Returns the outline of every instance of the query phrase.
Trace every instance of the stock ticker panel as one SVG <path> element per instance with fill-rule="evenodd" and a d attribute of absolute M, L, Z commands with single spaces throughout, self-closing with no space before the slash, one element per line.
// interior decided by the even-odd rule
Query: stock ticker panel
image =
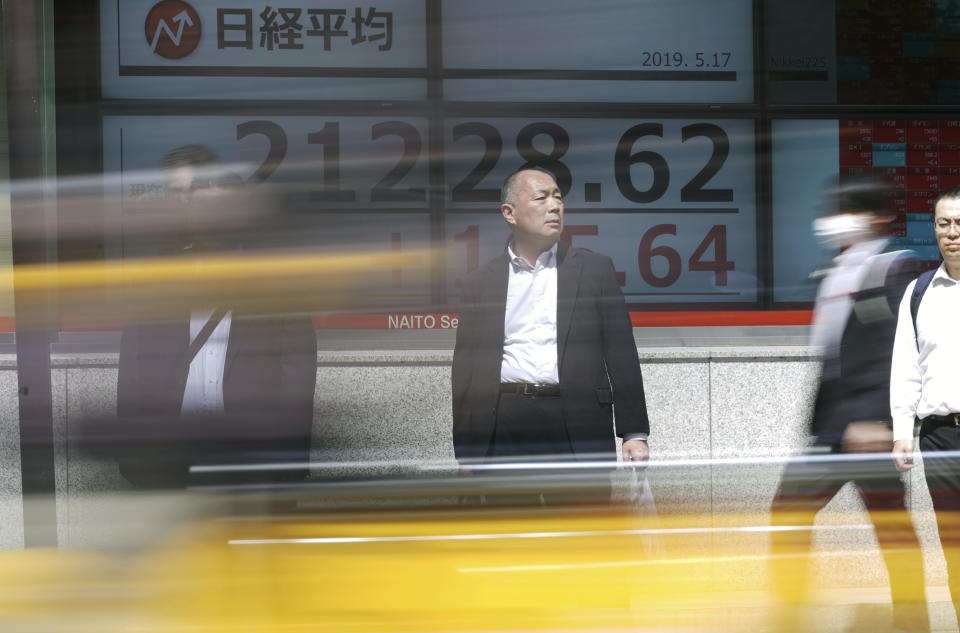
<path fill-rule="evenodd" d="M 934 262 L 940 260 L 932 225 L 934 202 L 939 192 L 960 183 L 960 120 L 849 119 L 839 121 L 839 163 L 841 176 L 869 170 L 882 176 L 894 184 L 895 191 L 893 204 L 897 214 L 894 230 L 897 243 L 916 250 L 924 260 Z"/>
<path fill-rule="evenodd" d="M 843 104 L 913 104 L 920 105 L 953 104 L 960 102 L 960 4 L 954 0 L 871 1 L 857 0 L 840 0 L 836 9 L 837 102 Z"/>

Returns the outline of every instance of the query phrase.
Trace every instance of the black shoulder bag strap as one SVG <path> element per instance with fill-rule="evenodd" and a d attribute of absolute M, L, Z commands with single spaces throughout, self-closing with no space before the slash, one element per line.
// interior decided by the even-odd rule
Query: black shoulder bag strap
<path fill-rule="evenodd" d="M 221 308 L 216 308 L 195 338 L 190 344 L 187 351 L 186 358 L 188 366 L 193 361 L 199 351 L 208 340 L 212 333 L 222 320 L 228 310 Z"/>
<path fill-rule="evenodd" d="M 915 337 L 917 339 L 917 318 L 920 305 L 923 296 L 932 280 L 936 269 L 923 272 L 917 279 L 910 300 L 910 309 Z M 917 340 L 917 345 L 919 350 L 919 341 Z"/>

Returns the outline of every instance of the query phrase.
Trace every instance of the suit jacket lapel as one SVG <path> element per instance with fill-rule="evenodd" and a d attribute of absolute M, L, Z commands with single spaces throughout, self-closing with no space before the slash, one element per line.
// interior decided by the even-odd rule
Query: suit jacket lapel
<path fill-rule="evenodd" d="M 578 252 L 561 243 L 558 247 L 557 256 L 558 269 L 557 274 L 557 337 L 558 371 L 562 378 L 565 346 L 570 327 L 577 294 L 582 266 Z"/>
<path fill-rule="evenodd" d="M 173 320 L 165 328 L 166 336 L 150 342 L 151 345 L 158 345 L 157 351 L 163 358 L 167 359 L 166 375 L 170 377 L 169 385 L 172 390 L 170 394 L 170 403 L 176 402 L 176 411 L 179 413 L 188 377 L 190 362 L 187 358 L 187 352 L 190 342 L 190 316 L 189 312 L 184 316 Z"/>
<path fill-rule="evenodd" d="M 502 357 L 502 348 L 504 337 L 504 329 L 505 313 L 509 279 L 509 269 L 510 263 L 508 254 L 504 253 L 502 257 L 495 260 L 495 265 L 491 266 L 483 286 L 485 290 L 482 299 L 482 309 L 485 314 L 486 327 L 492 340 L 498 343 L 494 346 L 498 354 L 498 362 Z"/>

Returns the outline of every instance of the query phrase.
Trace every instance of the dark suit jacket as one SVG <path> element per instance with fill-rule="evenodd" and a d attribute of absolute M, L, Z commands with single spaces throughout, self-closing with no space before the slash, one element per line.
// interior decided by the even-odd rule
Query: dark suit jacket
<path fill-rule="evenodd" d="M 650 432 L 637 351 L 627 308 L 609 257 L 560 244 L 558 249 L 557 328 L 558 359 L 563 418 L 575 455 L 611 453 L 615 449 L 612 410 L 615 401 L 618 435 Z M 509 267 L 508 255 L 504 254 L 472 273 L 464 282 L 452 371 L 453 417 L 453 438 L 457 459 L 483 458 L 487 455 L 494 432 L 498 400 L 504 336 L 504 323 Z"/>
<path fill-rule="evenodd" d="M 812 431 L 818 444 L 838 445 L 848 424 L 857 421 L 881 421 L 891 426 L 889 387 L 891 358 L 900 301 L 906 287 L 918 274 L 918 261 L 908 252 L 902 251 L 898 253 L 885 252 L 871 258 L 870 269 L 865 282 L 854 294 L 854 306 L 844 328 L 838 353 L 825 358 L 813 412 Z"/>
<path fill-rule="evenodd" d="M 182 474 L 157 471 L 182 469 L 184 463 L 213 460 L 272 461 L 280 458 L 305 462 L 309 456 L 316 374 L 316 336 L 309 317 L 254 317 L 233 313 L 223 376 L 224 416 L 184 420 L 179 416 L 190 363 L 186 355 L 189 344 L 189 317 L 169 322 L 137 324 L 124 329 L 121 341 L 118 382 L 118 402 L 119 432 L 127 434 L 135 448 L 139 439 L 147 455 L 160 449 L 170 452 L 145 465 L 135 449 L 133 459 L 121 459 L 121 472 L 133 483 L 147 485 L 174 481 Z"/>

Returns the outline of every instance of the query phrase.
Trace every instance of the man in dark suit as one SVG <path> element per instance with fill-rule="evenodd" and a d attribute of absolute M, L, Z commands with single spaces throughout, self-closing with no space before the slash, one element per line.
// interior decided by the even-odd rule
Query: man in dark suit
<path fill-rule="evenodd" d="M 221 463 L 244 466 L 269 463 L 284 465 L 278 470 L 245 473 L 241 472 L 199 479 L 207 482 L 286 481 L 301 479 L 306 475 L 312 427 L 316 369 L 316 337 L 309 317 L 245 315 L 227 311 L 217 328 L 229 317 L 229 327 L 223 340 L 217 340 L 217 329 L 193 356 L 191 345 L 197 319 L 186 313 L 183 318 L 126 326 L 122 335 L 118 379 L 118 415 L 123 426 L 118 430 L 131 441 L 132 453 L 120 458 L 120 473 L 134 485 L 148 487 L 180 487 L 190 481 L 189 467 Z M 217 404 L 207 405 L 196 386 L 197 356 L 206 355 L 201 365 L 217 358 L 218 348 L 223 360 L 222 370 L 213 368 Z"/>
<path fill-rule="evenodd" d="M 258 297 L 247 294 L 229 299 L 208 296 L 170 308 L 166 303 L 156 306 L 156 317 L 127 325 L 122 333 L 118 378 L 118 430 L 128 441 L 129 453 L 120 456 L 120 472 L 133 484 L 146 487 L 179 487 L 191 481 L 226 483 L 249 481 L 287 481 L 301 479 L 307 474 L 316 376 L 316 337 L 309 315 L 278 315 Z M 172 234 L 182 236 L 173 257 L 186 257 L 215 250 L 233 254 L 240 247 L 233 232 L 228 240 L 204 214 L 240 207 L 249 196 L 242 192 L 235 177 L 217 171 L 215 155 L 204 147 L 191 145 L 176 149 L 167 156 L 164 165 L 168 171 L 168 200 L 177 199 L 177 216 L 188 228 Z M 189 477 L 192 465 L 252 466 L 256 468 L 201 478 Z M 236 227 L 251 233 L 253 226 Z M 277 469 L 265 464 L 283 464 Z"/>
<path fill-rule="evenodd" d="M 581 458 L 609 455 L 615 451 L 614 408 L 616 415 L 616 434 L 624 438 L 622 453 L 625 460 L 644 461 L 648 458 L 647 438 L 649 427 L 638 357 L 629 316 L 610 258 L 557 243 L 563 231 L 563 203 L 558 184 L 548 172 L 524 168 L 506 178 L 501 193 L 501 212 L 514 233 L 506 252 L 465 278 L 452 371 L 453 435 L 456 458 L 462 462 L 490 458 L 520 458 L 538 455 Z"/>
<path fill-rule="evenodd" d="M 918 541 L 904 503 L 904 486 L 888 455 L 893 443 L 889 408 L 890 366 L 899 300 L 907 283 L 916 276 L 917 262 L 910 252 L 889 250 L 890 225 L 895 217 L 891 207 L 891 192 L 887 184 L 867 176 L 850 177 L 824 192 L 828 213 L 815 222 L 814 231 L 820 241 L 837 254 L 818 287 L 810 343 L 823 350 L 823 364 L 811 422 L 812 444 L 806 456 L 792 460 L 785 469 L 771 510 L 773 525 L 782 528 L 771 532 L 773 585 L 786 609 L 781 624 L 793 628 L 796 624 L 790 605 L 806 606 L 809 553 L 815 516 L 848 481 L 854 484 L 872 517 L 889 575 L 894 607 L 894 626 L 905 631 L 929 631 L 926 613 L 923 570 Z"/>

